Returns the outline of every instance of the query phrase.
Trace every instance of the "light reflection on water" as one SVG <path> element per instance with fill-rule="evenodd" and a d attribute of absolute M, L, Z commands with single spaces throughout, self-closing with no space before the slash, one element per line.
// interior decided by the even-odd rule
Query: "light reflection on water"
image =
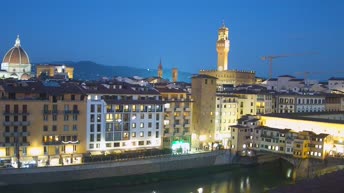
<path fill-rule="evenodd" d="M 86 192 L 89 193 L 111 193 L 115 192 L 138 193 L 258 193 L 265 192 L 273 188 L 286 184 L 291 183 L 291 177 L 292 171 L 291 167 L 282 167 L 277 163 L 272 163 L 254 167 L 233 168 L 232 170 L 221 173 L 205 175 L 188 179 L 184 179 L 165 181 L 157 183 L 121 188 L 104 189 Z"/>

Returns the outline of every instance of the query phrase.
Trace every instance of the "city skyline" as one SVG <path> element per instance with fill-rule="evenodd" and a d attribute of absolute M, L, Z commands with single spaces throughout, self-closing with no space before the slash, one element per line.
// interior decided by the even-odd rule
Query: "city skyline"
<path fill-rule="evenodd" d="M 248 70 L 255 70 L 258 76 L 268 77 L 268 63 L 261 60 L 261 56 L 272 55 L 297 54 L 317 52 L 313 55 L 288 57 L 275 60 L 273 68 L 274 76 L 284 74 L 296 75 L 295 72 L 314 71 L 326 71 L 320 79 L 343 75 L 339 73 L 335 74 L 344 58 L 340 54 L 341 47 L 344 40 L 340 35 L 343 31 L 341 12 L 342 2 L 334 0 L 330 3 L 309 1 L 289 1 L 285 3 L 269 1 L 262 2 L 254 1 L 243 3 L 228 2 L 224 1 L 214 3 L 205 1 L 191 2 L 164 2 L 152 1 L 142 2 L 138 1 L 120 2 L 103 1 L 101 4 L 90 1 L 58 2 L 48 2 L 40 1 L 28 2 L 22 1 L 19 6 L 11 2 L 4 2 L 5 6 L 16 8 L 8 9 L 0 13 L 2 18 L 9 18 L 2 22 L 4 30 L 0 40 L 0 52 L 3 56 L 13 44 L 17 34 L 21 35 L 22 45 L 30 56 L 30 60 L 34 63 L 58 61 L 69 61 L 90 60 L 104 65 L 127 66 L 157 69 L 161 57 L 164 69 L 176 67 L 183 71 L 195 73 L 203 69 L 216 69 L 217 58 L 216 49 L 217 30 L 221 27 L 223 19 L 229 30 L 229 38 L 231 42 L 231 50 L 229 54 L 229 69 Z"/>

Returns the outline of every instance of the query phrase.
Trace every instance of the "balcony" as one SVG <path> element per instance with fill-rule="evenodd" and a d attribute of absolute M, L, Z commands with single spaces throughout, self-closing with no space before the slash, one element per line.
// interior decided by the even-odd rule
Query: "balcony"
<path fill-rule="evenodd" d="M 42 113 L 45 114 L 51 114 L 53 112 L 50 110 L 43 110 Z"/>
<path fill-rule="evenodd" d="M 191 135 L 191 132 L 188 130 L 184 130 L 183 133 L 183 135 Z"/>
<path fill-rule="evenodd" d="M 72 114 L 72 110 L 64 110 L 64 114 Z"/>
<path fill-rule="evenodd" d="M 173 132 L 173 136 L 182 136 L 182 133 L 178 132 Z"/>
<path fill-rule="evenodd" d="M 20 135 L 23 136 L 30 136 L 30 132 L 26 132 L 28 131 L 24 132 L 20 132 Z"/>
<path fill-rule="evenodd" d="M 111 113 L 116 111 L 113 109 L 107 109 L 107 113 Z"/>
<path fill-rule="evenodd" d="M 260 137 L 265 138 L 272 138 L 276 139 L 277 138 L 278 140 L 279 137 L 278 136 L 263 134 L 262 133 Z"/>
<path fill-rule="evenodd" d="M 80 113 L 79 110 L 75 109 L 71 112 L 74 114 L 79 114 Z"/>
<path fill-rule="evenodd" d="M 4 121 L 3 124 L 5 126 L 11 126 L 11 122 L 9 121 Z"/>
<path fill-rule="evenodd" d="M 42 144 L 45 145 L 62 145 L 63 144 L 62 141 L 43 141 Z"/>
<path fill-rule="evenodd" d="M 185 129 L 186 128 L 190 128 L 190 124 L 184 124 Z"/>
<path fill-rule="evenodd" d="M 3 132 L 3 136 L 5 137 L 9 137 L 14 136 L 14 132 Z"/>
<path fill-rule="evenodd" d="M 179 124 L 174 124 L 174 128 L 181 128 L 181 125 Z"/>
<path fill-rule="evenodd" d="M 30 122 L 28 121 L 24 121 L 20 122 L 21 127 L 22 126 L 26 126 L 30 125 Z"/>
<path fill-rule="evenodd" d="M 18 145 L 23 146 L 30 146 L 30 142 L 22 142 Z"/>
<path fill-rule="evenodd" d="M 179 112 L 182 111 L 182 108 L 175 108 L 175 111 Z"/>
<path fill-rule="evenodd" d="M 52 110 L 52 114 L 58 114 L 58 110 Z"/>

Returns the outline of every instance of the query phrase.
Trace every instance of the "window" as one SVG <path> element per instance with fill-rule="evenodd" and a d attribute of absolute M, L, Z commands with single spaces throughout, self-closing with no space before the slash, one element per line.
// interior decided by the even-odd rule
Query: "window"
<path fill-rule="evenodd" d="M 77 114 L 73 114 L 73 120 L 76 121 L 78 120 L 78 115 Z"/>
<path fill-rule="evenodd" d="M 156 131 L 156 138 L 159 138 L 159 131 Z"/>
<path fill-rule="evenodd" d="M 138 144 L 140 146 L 144 145 L 144 141 L 139 141 Z"/>
<path fill-rule="evenodd" d="M 89 144 L 89 149 L 94 149 L 94 144 Z"/>
<path fill-rule="evenodd" d="M 91 114 L 93 115 L 90 115 L 90 122 L 94 122 L 95 120 L 95 115 Z"/>
<path fill-rule="evenodd" d="M 97 124 L 97 132 L 101 132 L 101 124 Z"/>
<path fill-rule="evenodd" d="M 94 134 L 91 134 L 90 137 L 90 142 L 94 142 Z"/>
<path fill-rule="evenodd" d="M 23 113 L 27 113 L 27 105 L 23 105 L 22 107 L 22 111 Z"/>
<path fill-rule="evenodd" d="M 22 121 L 27 121 L 27 116 L 23 115 L 22 117 Z"/>
<path fill-rule="evenodd" d="M 132 128 L 136 128 L 136 123 L 132 123 Z"/>
<path fill-rule="evenodd" d="M 152 119 L 152 113 L 149 113 L 148 115 L 148 119 Z"/>
<path fill-rule="evenodd" d="M 16 105 L 18 104 L 14 105 L 14 113 L 18 113 L 19 111 L 18 105 Z"/>
<path fill-rule="evenodd" d="M 136 137 L 136 132 L 132 132 L 132 137 Z"/>
<path fill-rule="evenodd" d="M 144 123 L 141 122 L 140 124 L 140 128 L 144 128 Z"/>
<path fill-rule="evenodd" d="M 95 112 L 95 105 L 92 104 L 91 106 L 91 110 L 89 111 L 94 112 Z"/>
<path fill-rule="evenodd" d="M 46 125 L 43 126 L 43 131 L 48 131 L 48 126 Z"/>
<path fill-rule="evenodd" d="M 144 137 L 144 132 L 142 130 L 140 133 L 140 137 Z"/>
<path fill-rule="evenodd" d="M 97 141 L 101 141 L 101 134 L 97 134 Z"/>
<path fill-rule="evenodd" d="M 25 155 L 27 154 L 27 147 L 22 147 L 22 154 Z"/>
<path fill-rule="evenodd" d="M 150 121 L 148 124 L 148 128 L 152 128 L 152 123 Z"/>
<path fill-rule="evenodd" d="M 119 142 L 115 142 L 114 145 L 114 147 L 120 147 L 120 143 Z"/>
<path fill-rule="evenodd" d="M 22 129 L 23 132 L 27 132 L 27 126 L 23 126 Z"/>
<path fill-rule="evenodd" d="M 55 125 L 52 126 L 52 131 L 57 131 L 57 126 Z"/>
<path fill-rule="evenodd" d="M 5 107 L 5 111 L 6 113 L 10 113 L 10 105 L 6 104 Z"/>
<path fill-rule="evenodd" d="M 53 121 L 57 121 L 57 116 L 58 115 L 54 114 L 52 116 Z"/>
<path fill-rule="evenodd" d="M 101 109 L 101 105 L 99 103 L 97 106 L 97 112 L 102 112 Z"/>
<path fill-rule="evenodd" d="M 73 131 L 77 131 L 78 129 L 77 130 L 77 125 L 73 125 Z"/>
<path fill-rule="evenodd" d="M 69 131 L 69 126 L 68 125 L 64 125 L 64 131 Z"/>
<path fill-rule="evenodd" d="M 151 145 L 151 141 L 147 140 L 146 143 L 146 145 Z"/>
<path fill-rule="evenodd" d="M 90 126 L 90 132 L 94 132 L 94 128 L 95 126 L 96 125 L 92 124 Z"/>
<path fill-rule="evenodd" d="M 97 122 L 101 122 L 101 114 L 97 114 Z"/>
<path fill-rule="evenodd" d="M 64 117 L 64 121 L 68 121 L 69 119 L 69 115 L 65 114 Z"/>
<path fill-rule="evenodd" d="M 48 115 L 46 114 L 43 115 L 43 120 L 46 121 L 48 121 Z"/>
<path fill-rule="evenodd" d="M 150 138 L 151 134 L 151 131 L 148 131 L 148 135 Z"/>
<path fill-rule="evenodd" d="M 5 152 L 6 150 L 6 156 L 10 156 L 10 148 L 8 147 L 7 146 Z"/>
<path fill-rule="evenodd" d="M 144 114 L 142 112 L 140 115 L 140 119 L 144 119 Z"/>

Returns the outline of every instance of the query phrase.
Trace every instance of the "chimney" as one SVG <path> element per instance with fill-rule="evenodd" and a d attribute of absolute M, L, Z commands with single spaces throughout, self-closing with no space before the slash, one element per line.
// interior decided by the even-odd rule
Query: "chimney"
<path fill-rule="evenodd" d="M 172 78 L 173 82 L 177 82 L 178 80 L 178 69 L 177 68 L 173 68 L 172 71 Z"/>

